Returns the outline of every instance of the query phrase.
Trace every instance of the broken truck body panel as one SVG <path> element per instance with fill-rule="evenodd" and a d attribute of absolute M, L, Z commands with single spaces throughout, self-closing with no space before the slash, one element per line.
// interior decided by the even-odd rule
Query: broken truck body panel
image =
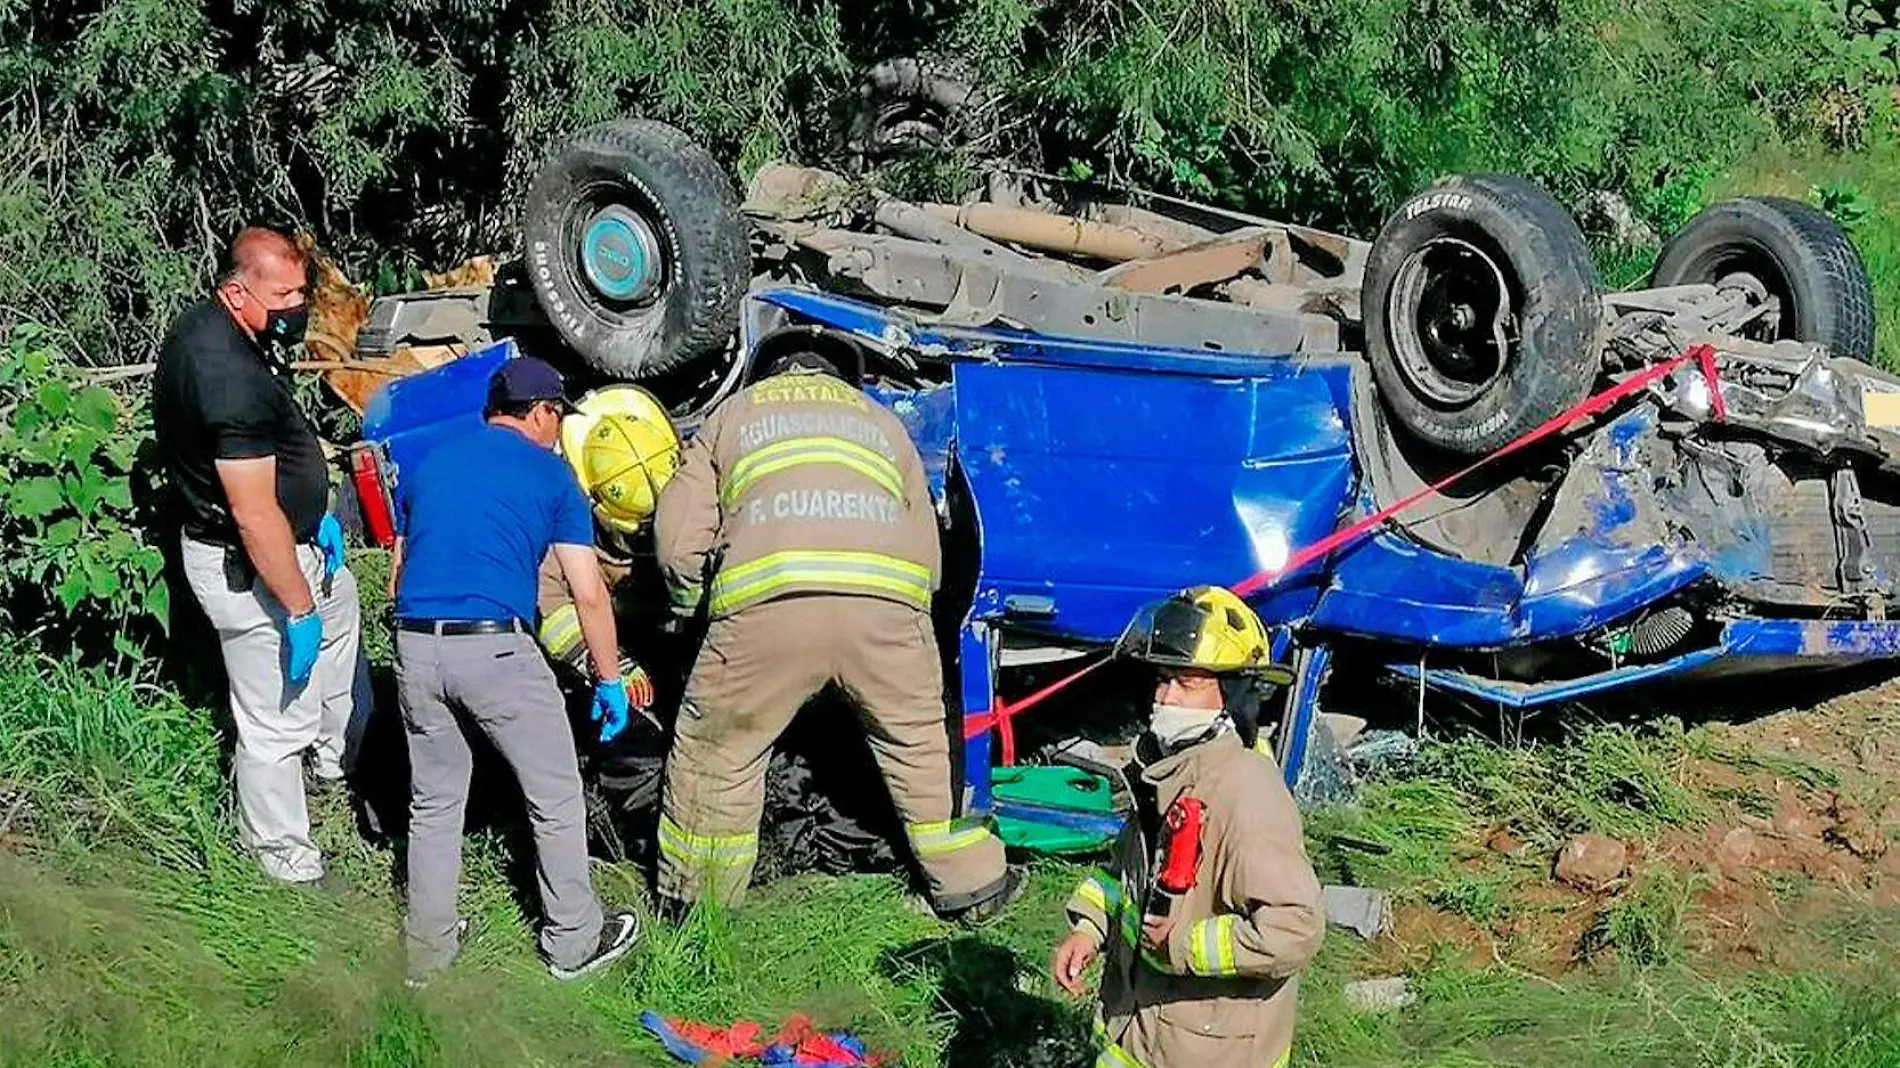
<path fill-rule="evenodd" d="M 941 330 L 899 313 L 828 295 L 770 289 L 754 296 L 802 326 L 838 330 L 902 358 L 943 360 L 945 381 L 921 394 L 881 391 L 914 432 L 933 469 L 961 478 L 971 500 L 979 559 L 959 652 L 964 713 L 979 718 L 995 709 L 1003 649 L 1010 641 L 1096 647 L 1112 640 L 1140 604 L 1186 585 L 1242 580 L 1386 503 L 1359 450 L 1391 447 L 1365 428 L 1380 420 L 1360 360 L 1349 354 L 1237 354 L 1025 336 L 1011 331 Z M 1708 645 L 1691 641 L 1687 623 L 1663 636 L 1680 644 L 1644 662 L 1616 662 L 1544 682 L 1520 682 L 1419 665 L 1446 654 L 1615 645 L 1618 625 L 1645 618 L 1681 597 L 1720 598 L 1726 581 L 1760 581 L 1761 501 L 1742 494 L 1688 515 L 1658 473 L 1683 462 L 1658 405 L 1639 402 L 1592 431 L 1517 537 L 1521 550 L 1473 560 L 1415 537 L 1403 518 L 1268 587 L 1254 602 L 1267 622 L 1285 625 L 1309 651 L 1282 715 L 1278 752 L 1291 782 L 1299 778 L 1332 645 L 1346 641 L 1413 651 L 1385 665 L 1395 674 L 1514 707 L 1549 704 L 1698 671 L 1763 670 L 1891 657 L 1900 652 L 1900 625 L 1732 617 Z M 970 736 L 964 768 L 976 809 L 987 806 L 987 770 L 995 760 L 987 732 Z"/>
<path fill-rule="evenodd" d="M 1355 449 L 1386 447 L 1354 424 L 1377 420 L 1361 359 L 1351 354 L 1224 353 L 933 324 L 891 309 L 805 289 L 765 289 L 750 297 L 746 345 L 788 328 L 836 331 L 901 365 L 938 364 L 935 382 L 870 387 L 913 434 L 940 502 L 954 476 L 969 493 L 978 548 L 970 621 L 1057 645 L 1094 646 L 1112 640 L 1140 605 L 1189 584 L 1239 582 L 1386 503 Z M 1702 582 L 1760 582 L 1765 568 L 1759 544 L 1766 520 L 1745 496 L 1684 512 L 1682 492 L 1657 489 L 1656 440 L 1665 428 L 1655 405 L 1624 411 L 1592 434 L 1552 490 L 1540 520 L 1512 562 L 1468 558 L 1412 535 L 1403 517 L 1269 586 L 1254 602 L 1264 618 L 1315 639 L 1350 638 L 1451 650 L 1497 650 L 1586 636 Z M 502 342 L 431 372 L 395 382 L 375 397 L 365 418 L 365 439 L 381 446 L 397 471 L 454 429 L 478 421 L 484 380 L 514 350 Z M 1792 655 L 1884 655 L 1878 642 L 1801 645 Z"/>
<path fill-rule="evenodd" d="M 945 356 L 949 381 L 928 391 L 928 404 L 891 403 L 916 438 L 931 469 L 955 468 L 970 488 L 981 547 L 973 617 L 1066 641 L 1099 644 L 1115 637 L 1140 605 L 1181 587 L 1183 575 L 1219 575 L 1231 582 L 1284 560 L 1288 550 L 1333 530 L 1353 483 L 1342 403 L 1350 358 L 1270 359 L 972 329 L 936 329 L 873 306 L 800 290 L 768 290 L 753 299 L 788 310 L 805 322 L 839 329 L 871 344 Z M 1316 576 L 1288 582 L 1260 603 L 1271 621 L 1295 620 L 1309 612 L 1318 593 Z"/>
<path fill-rule="evenodd" d="M 1352 353 L 1228 353 L 945 325 L 832 294 L 774 287 L 751 295 L 741 339 L 750 360 L 790 330 L 851 341 L 886 372 L 868 390 L 901 418 L 920 449 L 950 544 L 967 547 L 966 590 L 947 590 L 943 603 L 969 609 L 944 625 L 955 633 L 958 704 L 972 724 L 995 711 L 1011 652 L 1036 647 L 1069 656 L 1111 642 L 1140 605 L 1186 585 L 1239 582 L 1387 503 L 1420 480 L 1385 427 L 1362 361 Z M 1754 470 L 1730 448 L 1688 447 L 1662 405 L 1644 400 L 1598 425 L 1527 510 L 1497 503 L 1510 487 L 1426 503 L 1415 523 L 1403 516 L 1267 587 L 1252 603 L 1298 645 L 1300 676 L 1285 699 L 1275 740 L 1290 783 L 1298 780 L 1317 721 L 1319 687 L 1336 646 L 1365 645 L 1391 673 L 1503 705 L 1529 708 L 1696 672 L 1771 669 L 1900 657 L 1900 624 L 1767 618 L 1796 598 L 1747 603 L 1734 592 L 1772 588 L 1775 523 L 1748 489 L 1729 494 L 1712 472 Z M 479 420 L 485 380 L 514 350 L 503 342 L 380 391 L 365 416 L 364 439 L 384 452 L 395 480 L 426 451 Z M 1685 600 L 1705 607 L 1711 631 L 1668 630 L 1671 645 L 1634 660 L 1615 649 L 1647 617 Z M 1469 652 L 1499 658 L 1552 651 L 1598 660 L 1551 677 L 1512 678 L 1475 670 Z M 971 811 L 990 811 L 991 732 L 967 731 L 963 770 Z M 1477 532 L 1444 520 L 1490 506 Z"/>
<path fill-rule="evenodd" d="M 1559 704 L 1614 689 L 1671 678 L 1764 672 L 1823 663 L 1843 663 L 1900 658 L 1900 624 L 1881 621 L 1828 621 L 1744 618 L 1727 623 L 1716 645 L 1696 649 L 1657 663 L 1625 666 L 1578 678 L 1531 684 L 1488 679 L 1453 670 L 1421 668 L 1415 663 L 1394 662 L 1386 666 L 1391 673 L 1513 708 L 1527 708 Z"/>
<path fill-rule="evenodd" d="M 955 468 L 970 488 L 981 547 L 972 617 L 1003 628 L 1084 645 L 1111 641 L 1140 605 L 1188 584 L 1237 581 L 1285 562 L 1290 553 L 1383 504 L 1360 476 L 1349 427 L 1370 414 L 1355 407 L 1353 378 L 1366 372 L 1353 355 L 1239 355 L 1049 339 L 965 328 L 941 333 L 897 313 L 832 296 L 769 289 L 753 298 L 872 343 L 946 354 L 948 382 L 921 394 L 883 393 L 914 433 L 933 470 Z M 1661 506 L 1646 487 L 1639 442 L 1658 428 L 1652 410 L 1638 407 L 1593 438 L 1559 489 L 1533 551 L 1519 564 L 1485 564 L 1436 549 L 1391 526 L 1271 586 L 1254 604 L 1267 621 L 1332 635 L 1449 648 L 1493 649 L 1573 637 L 1623 618 L 1694 583 L 1710 569 L 1700 542 L 1665 539 Z"/>
<path fill-rule="evenodd" d="M 388 492 L 398 494 L 403 471 L 412 469 L 427 451 L 481 424 L 489 380 L 504 363 L 518 354 L 513 342 L 503 340 L 429 371 L 392 381 L 371 394 L 363 412 L 362 439 L 365 447 L 374 450 Z M 400 533 L 400 511 L 393 517 Z"/>
<path fill-rule="evenodd" d="M 957 365 L 957 461 L 975 504 L 982 547 L 976 613 L 1076 640 L 1100 643 L 1114 638 L 1141 605 L 1181 587 L 1181 576 L 1194 574 L 1231 582 L 1283 561 L 1290 549 L 1332 531 L 1351 483 L 1350 456 L 1334 395 L 1320 373 L 1227 377 L 1057 363 L 998 362 Z M 1319 591 L 1310 579 L 1283 584 L 1259 604 L 1268 621 L 1294 620 L 1310 610 Z M 1030 616 L 1011 612 L 1011 602 L 1040 597 L 1049 607 Z"/>

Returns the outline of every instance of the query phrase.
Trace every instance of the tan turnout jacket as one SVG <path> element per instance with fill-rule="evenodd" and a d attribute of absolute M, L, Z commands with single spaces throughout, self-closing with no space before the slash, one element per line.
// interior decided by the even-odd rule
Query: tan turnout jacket
<path fill-rule="evenodd" d="M 1104 943 L 1099 1015 L 1105 1047 L 1097 1068 L 1281 1068 L 1293 1044 L 1298 973 L 1314 958 L 1324 931 L 1320 886 L 1306 854 L 1299 816 L 1277 765 L 1265 755 L 1248 750 L 1231 730 L 1142 770 L 1163 813 L 1183 795 L 1200 799 L 1207 808 L 1195 885 L 1172 905 L 1176 922 L 1165 956 L 1142 948 L 1140 919 L 1156 867 L 1157 844 L 1145 840 L 1140 820 L 1131 816 L 1108 869 L 1086 878 L 1066 905 L 1071 922 Z"/>
<path fill-rule="evenodd" d="M 706 597 L 711 619 L 723 618 L 749 605 L 796 593 L 834 593 L 878 597 L 926 609 L 940 574 L 938 531 L 921 460 L 899 419 L 859 390 L 828 375 L 794 371 L 761 380 L 718 405 L 686 448 L 682 467 L 663 492 L 655 516 L 656 548 L 677 608 L 688 612 Z"/>

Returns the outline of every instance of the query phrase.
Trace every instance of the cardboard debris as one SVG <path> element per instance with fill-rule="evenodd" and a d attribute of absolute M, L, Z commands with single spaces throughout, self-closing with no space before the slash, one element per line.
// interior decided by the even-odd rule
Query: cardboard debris
<path fill-rule="evenodd" d="M 498 268 L 494 258 L 488 255 L 480 255 L 472 258 L 455 267 L 440 273 L 423 273 L 426 289 L 433 290 L 492 285 L 496 279 Z"/>
<path fill-rule="evenodd" d="M 310 256 L 316 278 L 306 348 L 331 391 L 358 415 L 363 414 L 371 394 L 393 379 L 429 370 L 467 354 L 467 348 L 457 345 L 404 347 L 385 357 L 363 356 L 356 353 L 357 338 L 369 317 L 371 301 L 365 287 L 351 282 L 329 256 L 321 251 L 308 232 L 298 234 L 298 245 Z M 493 285 L 498 270 L 493 256 L 476 256 L 447 271 L 423 275 L 429 290 Z"/>

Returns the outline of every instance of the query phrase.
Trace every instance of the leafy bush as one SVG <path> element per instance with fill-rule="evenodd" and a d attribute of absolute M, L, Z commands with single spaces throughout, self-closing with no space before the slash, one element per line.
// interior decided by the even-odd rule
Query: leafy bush
<path fill-rule="evenodd" d="M 552 139 L 614 114 L 638 113 L 678 123 L 742 171 L 776 155 L 836 163 L 858 68 L 898 53 L 951 55 L 988 78 L 1014 143 L 1053 167 L 1123 178 L 1365 231 L 1417 186 L 1451 170 L 1521 170 L 1569 198 L 1597 188 L 1620 192 L 1665 227 L 1698 205 L 1702 184 L 1774 132 L 1852 146 L 1890 123 L 1895 66 L 1891 2 L 1802 0 L 1281 0 L 1209 5 L 1192 0 L 722 0 L 666 5 L 630 0 L 344 2 L 105 0 L 59 5 L 0 0 L 0 320 L 34 318 L 70 332 L 75 360 L 93 366 L 148 360 L 171 316 L 209 277 L 216 240 L 252 216 L 308 224 L 351 274 L 387 287 L 475 253 L 512 250 L 518 197 Z M 887 179 L 941 194 L 949 187 L 943 169 L 916 165 Z"/>
<path fill-rule="evenodd" d="M 140 638 L 168 622 L 168 598 L 161 554 L 144 540 L 132 492 L 132 471 L 139 447 L 150 431 L 142 407 L 127 413 L 111 390 L 93 384 L 58 351 L 53 334 L 32 325 L 11 329 L 0 343 L 0 542 L 8 547 L 0 567 L 6 610 L 17 628 L 51 627 L 71 635 L 109 635 L 112 646 L 123 655 L 136 655 Z"/>
<path fill-rule="evenodd" d="M 384 6 L 346 2 L 213 4 L 198 0 L 102 0 L 60 6 L 0 0 L 0 319 L 32 317 L 70 331 L 75 359 L 92 367 L 148 361 L 174 313 L 209 281 L 218 240 L 246 221 L 297 223 L 313 228 L 354 276 L 399 285 L 420 267 L 448 266 L 475 252 L 508 250 L 514 242 L 514 203 L 552 137 L 615 113 L 637 111 L 679 122 L 731 160 L 793 151 L 799 87 L 830 76 L 834 95 L 844 87 L 835 29 L 822 8 L 812 13 L 778 0 L 733 0 L 686 6 L 634 3 L 414 0 Z"/>

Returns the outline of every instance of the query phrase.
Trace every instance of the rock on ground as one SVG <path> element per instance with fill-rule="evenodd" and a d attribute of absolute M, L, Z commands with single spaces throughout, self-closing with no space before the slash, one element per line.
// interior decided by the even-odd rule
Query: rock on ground
<path fill-rule="evenodd" d="M 1728 831 L 1717 846 L 1715 860 L 1720 871 L 1730 879 L 1745 880 L 1753 871 L 1758 852 L 1758 840 L 1754 831 L 1746 827 L 1735 827 Z"/>
<path fill-rule="evenodd" d="M 1344 998 L 1349 1005 L 1358 1010 L 1368 1012 L 1389 1011 L 1406 1007 L 1416 1001 L 1416 996 L 1409 986 L 1409 978 L 1404 975 L 1386 978 L 1370 979 L 1348 982 L 1343 989 Z"/>
<path fill-rule="evenodd" d="M 1628 849 L 1621 841 L 1600 834 L 1585 834 L 1572 839 L 1559 854 L 1555 866 L 1556 879 L 1586 893 L 1600 893 L 1610 888 L 1623 876 L 1628 866 Z"/>

